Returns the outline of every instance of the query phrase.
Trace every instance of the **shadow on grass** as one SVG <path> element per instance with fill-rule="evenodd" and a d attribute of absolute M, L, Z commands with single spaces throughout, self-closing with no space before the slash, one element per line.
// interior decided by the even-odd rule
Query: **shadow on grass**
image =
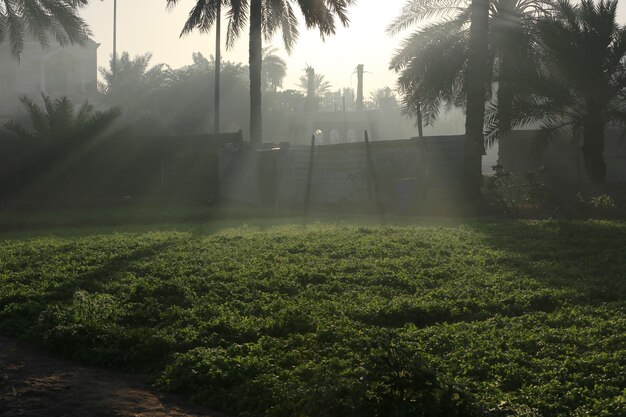
<path fill-rule="evenodd" d="M 579 304 L 592 304 L 604 302 L 626 302 L 626 222 L 593 221 L 568 222 L 560 221 L 537 222 L 527 221 L 507 222 L 505 227 L 500 223 L 475 223 L 469 225 L 480 237 L 485 245 L 498 251 L 501 255 L 494 260 L 494 264 L 486 267 L 507 269 L 520 275 L 532 278 L 551 288 L 570 290 L 574 298 L 569 301 Z"/>

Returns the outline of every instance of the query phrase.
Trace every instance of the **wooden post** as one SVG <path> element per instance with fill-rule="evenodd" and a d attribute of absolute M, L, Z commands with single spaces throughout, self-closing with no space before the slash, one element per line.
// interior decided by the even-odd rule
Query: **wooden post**
<path fill-rule="evenodd" d="M 305 197 L 304 208 L 305 214 L 308 213 L 312 188 L 312 184 L 314 163 L 315 136 L 316 135 L 312 135 L 311 139 L 310 152 L 309 164 L 307 184 L 306 192 Z"/>
<path fill-rule="evenodd" d="M 364 132 L 364 137 L 366 152 L 366 157 L 368 168 L 368 172 L 374 187 L 374 194 L 379 214 L 384 214 L 384 208 L 380 196 L 377 177 L 374 166 L 370 146 L 368 131 L 366 129 Z M 370 202 L 371 200 L 371 193 L 370 195 Z M 368 188 L 369 191 L 369 185 Z"/>

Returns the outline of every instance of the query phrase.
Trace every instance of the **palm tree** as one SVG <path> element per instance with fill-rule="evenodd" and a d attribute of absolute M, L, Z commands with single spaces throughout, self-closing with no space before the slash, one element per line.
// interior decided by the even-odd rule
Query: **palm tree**
<path fill-rule="evenodd" d="M 36 1 L 22 0 L 5 0 L 0 3 L 0 44 L 6 41 L 10 43 L 11 52 L 18 60 L 24 49 L 24 35 L 27 33 L 34 37 L 43 47 L 48 46 L 50 35 L 62 45 L 73 44 L 83 44 L 88 38 L 90 32 L 84 20 L 78 16 L 77 11 L 88 3 L 88 0 L 40 0 Z"/>
<path fill-rule="evenodd" d="M 489 79 L 488 75 L 489 69 L 489 43 L 488 39 L 489 27 L 489 0 L 472 0 L 470 8 L 470 30 L 468 50 L 468 60 L 465 74 L 466 96 L 466 112 L 465 135 L 466 148 L 465 157 L 465 172 L 467 176 L 468 186 L 466 190 L 468 198 L 475 198 L 480 197 L 481 193 L 480 189 L 482 184 L 482 157 L 485 153 L 483 130 L 485 114 L 485 104 Z"/>
<path fill-rule="evenodd" d="M 336 17 L 345 27 L 349 22 L 346 9 L 357 0 L 233 0 L 197 0 L 196 5 L 191 11 L 185 27 L 196 28 L 202 31 L 209 31 L 216 19 L 216 6 L 218 1 L 227 6 L 228 25 L 227 36 L 227 46 L 231 47 L 249 22 L 249 58 L 250 80 L 250 126 L 251 140 L 256 143 L 262 142 L 262 86 L 263 38 L 270 40 L 277 31 L 281 31 L 284 45 L 289 54 L 292 50 L 299 36 L 298 19 L 295 11 L 296 7 L 302 12 L 307 28 L 317 27 L 323 39 L 336 32 Z M 169 7 L 176 5 L 179 0 L 166 0 Z"/>
<path fill-rule="evenodd" d="M 112 108 L 106 111 L 95 111 L 93 106 L 86 101 L 77 111 L 73 102 L 66 97 L 54 100 L 42 93 L 43 107 L 33 100 L 26 96 L 21 96 L 20 99 L 28 115 L 28 126 L 11 120 L 2 127 L 5 135 L 35 142 L 41 145 L 62 146 L 78 141 L 86 141 L 107 129 L 120 115 L 120 109 Z"/>
<path fill-rule="evenodd" d="M 376 107 L 383 110 L 393 110 L 397 109 L 397 99 L 392 89 L 388 87 L 384 87 L 376 90 L 370 94 L 370 98 Z"/>
<path fill-rule="evenodd" d="M 619 26 L 616 22 L 617 1 L 605 0 L 596 3 L 592 0 L 582 0 L 579 5 L 573 5 L 566 1 L 560 0 L 554 7 L 553 15 L 544 18 L 537 24 L 540 42 L 536 48 L 540 50 L 542 66 L 536 71 L 527 74 L 526 81 L 528 87 L 524 93 L 516 96 L 513 102 L 512 125 L 516 127 L 539 122 L 543 125 L 544 133 L 550 134 L 569 126 L 575 135 L 582 138 L 581 150 L 587 174 L 592 182 L 601 183 L 606 181 L 606 166 L 604 158 L 604 131 L 611 123 L 626 124 L 626 26 Z M 488 115 L 489 133 L 498 132 L 497 106 L 492 106 Z"/>
<path fill-rule="evenodd" d="M 324 74 L 314 73 L 313 84 L 311 87 L 311 92 L 313 97 L 319 97 L 323 96 L 330 91 L 332 87 L 329 81 L 325 80 Z M 299 90 L 306 94 L 310 93 L 309 92 L 309 77 L 305 74 L 299 78 L 298 86 Z"/>
<path fill-rule="evenodd" d="M 388 29 L 389 33 L 395 34 L 432 16 L 441 18 L 417 30 L 404 41 L 392 59 L 390 67 L 399 73 L 398 89 L 403 99 L 403 108 L 410 116 L 414 116 L 417 110 L 416 103 L 420 103 L 427 125 L 435 122 L 440 110 L 453 106 L 465 108 L 467 90 L 466 77 L 469 55 L 471 9 L 468 0 L 433 1 L 413 0 L 404 8 L 402 13 Z M 538 17 L 549 11 L 550 0 L 492 0 L 490 6 L 488 39 L 490 50 L 488 57 L 487 84 L 495 81 L 502 127 L 509 125 L 510 105 L 520 74 L 527 68 L 535 65 L 538 59 L 533 51 L 536 33 L 534 26 Z M 487 97 L 491 96 L 491 90 L 487 85 Z"/>
<path fill-rule="evenodd" d="M 276 54 L 277 48 L 276 48 L 270 46 L 263 48 L 263 63 L 262 84 L 264 88 L 264 91 L 271 91 L 276 92 L 278 88 L 283 87 L 283 81 L 286 75 L 287 65 L 286 61 Z"/>
<path fill-rule="evenodd" d="M 439 18 L 435 23 L 431 23 L 416 31 L 405 40 L 391 62 L 391 68 L 400 73 L 398 89 L 403 99 L 403 111 L 411 117 L 421 115 L 427 124 L 434 123 L 440 110 L 452 106 L 464 107 L 466 111 L 466 135 L 468 150 L 468 176 L 475 185 L 473 189 L 476 195 L 481 179 L 479 160 L 484 152 L 485 101 L 491 96 L 491 84 L 497 81 L 498 116 L 504 133 L 510 130 L 512 101 L 517 87 L 516 82 L 524 68 L 531 66 L 537 61 L 532 48 L 535 22 L 538 17 L 549 11 L 551 0 L 431 0 L 410 0 L 388 30 L 392 35 L 430 18 Z"/>
<path fill-rule="evenodd" d="M 99 71 L 103 79 L 99 84 L 99 89 L 105 96 L 105 101 L 111 105 L 123 107 L 128 117 L 134 117 L 137 111 L 150 101 L 150 96 L 169 84 L 174 72 L 165 64 L 150 65 L 152 54 L 148 53 L 131 58 L 128 52 L 123 52 L 117 59 L 112 56 L 108 68 L 100 66 Z"/>
<path fill-rule="evenodd" d="M 95 111 L 93 106 L 86 102 L 77 110 L 72 102 L 66 97 L 54 100 L 42 93 L 43 106 L 25 96 L 19 97 L 28 115 L 28 122 L 25 124 L 15 121 L 6 122 L 0 131 L 1 138 L 15 143 L 20 155 L 16 156 L 20 161 L 17 177 L 22 178 L 21 190 L 26 192 L 48 189 L 46 185 L 57 179 L 79 160 L 78 156 L 90 145 L 92 140 L 107 130 L 120 115 L 119 109 L 115 108 L 104 111 Z"/>

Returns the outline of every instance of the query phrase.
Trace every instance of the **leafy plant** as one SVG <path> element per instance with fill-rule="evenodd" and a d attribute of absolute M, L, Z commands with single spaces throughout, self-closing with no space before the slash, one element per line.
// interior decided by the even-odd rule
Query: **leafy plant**
<path fill-rule="evenodd" d="M 624 282 L 626 223 L 614 221 L 516 221 L 373 225 L 367 220 L 308 219 L 306 226 L 294 219 L 227 218 L 202 218 L 202 223 L 185 223 L 107 227 L 5 234 L 0 241 L 0 333 L 28 340 L 84 362 L 150 373 L 162 389 L 179 392 L 232 415 L 271 416 L 519 416 L 565 417 L 583 415 L 622 417 L 626 320 L 626 286 Z M 123 213 L 107 213 L 119 220 Z"/>

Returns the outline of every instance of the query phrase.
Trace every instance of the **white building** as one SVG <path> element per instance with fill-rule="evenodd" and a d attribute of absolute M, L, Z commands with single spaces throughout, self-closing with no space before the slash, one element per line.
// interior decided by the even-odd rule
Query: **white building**
<path fill-rule="evenodd" d="M 23 54 L 19 60 L 12 55 L 9 43 L 5 41 L 0 44 L 0 119 L 8 119 L 22 112 L 22 108 L 19 98 L 23 94 L 35 99 L 40 99 L 42 92 L 54 98 L 66 96 L 78 104 L 87 100 L 91 102 L 95 101 L 97 93 L 97 49 L 99 45 L 90 39 L 83 45 L 69 45 L 62 47 L 53 40 L 45 48 L 32 38 L 27 38 L 24 42 Z"/>

